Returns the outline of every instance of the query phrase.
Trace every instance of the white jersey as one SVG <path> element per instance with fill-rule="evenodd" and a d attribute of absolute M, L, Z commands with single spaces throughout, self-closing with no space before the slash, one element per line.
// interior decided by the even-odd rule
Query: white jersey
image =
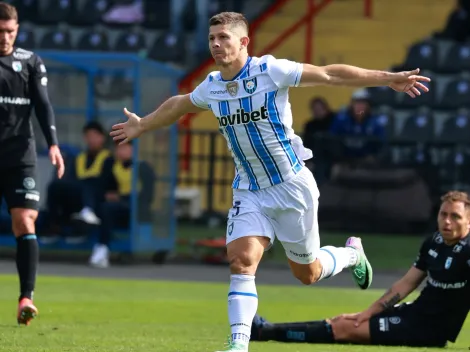
<path fill-rule="evenodd" d="M 236 77 L 230 81 L 224 81 L 219 72 L 211 72 L 206 78 L 190 95 L 192 102 L 198 107 L 211 110 L 218 120 L 219 130 L 224 136 L 235 162 L 236 172 L 232 187 L 237 189 L 260 190 L 289 180 L 302 169 L 305 160 L 312 157 L 311 151 L 304 148 L 301 138 L 295 135 L 292 126 L 292 112 L 288 97 L 288 89 L 299 84 L 302 72 L 302 64 L 283 59 L 276 59 L 272 56 L 267 55 L 260 58 L 250 56 L 245 65 Z"/>

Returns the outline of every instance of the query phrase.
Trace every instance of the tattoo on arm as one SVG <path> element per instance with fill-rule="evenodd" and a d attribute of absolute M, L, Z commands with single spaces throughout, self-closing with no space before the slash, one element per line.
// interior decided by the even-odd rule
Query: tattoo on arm
<path fill-rule="evenodd" d="M 390 299 L 380 303 L 385 310 L 387 310 L 391 308 L 401 300 L 400 295 L 399 293 L 394 294 Z"/>
<path fill-rule="evenodd" d="M 390 288 L 379 298 L 381 299 L 385 297 L 390 293 L 392 292 L 392 289 Z"/>

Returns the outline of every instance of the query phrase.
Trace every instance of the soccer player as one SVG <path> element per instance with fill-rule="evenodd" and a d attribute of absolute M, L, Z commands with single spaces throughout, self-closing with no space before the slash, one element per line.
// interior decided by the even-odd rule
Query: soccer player
<path fill-rule="evenodd" d="M 380 345 L 398 345 L 420 347 L 445 347 L 448 341 L 455 342 L 470 308 L 470 200 L 468 195 L 462 192 L 452 191 L 442 197 L 442 202 L 438 215 L 438 232 L 425 239 L 414 264 L 404 276 L 394 284 L 386 293 L 363 312 L 355 314 L 344 314 L 329 320 L 296 323 L 270 324 L 261 317 L 256 315 L 253 323 L 251 339 L 261 341 L 273 340 L 287 342 L 330 343 L 350 343 Z M 427 282 L 419 297 L 412 303 L 397 304 L 417 288 L 426 277 Z"/>
<path fill-rule="evenodd" d="M 20 293 L 17 319 L 18 323 L 28 325 L 38 312 L 32 301 L 38 262 L 38 247 L 35 231 L 35 221 L 37 217 L 40 195 L 37 189 L 36 172 L 36 149 L 31 119 L 30 115 L 33 107 L 49 147 L 49 155 L 52 162 L 57 168 L 58 178 L 62 177 L 64 170 L 64 164 L 58 145 L 53 110 L 48 98 L 46 69 L 41 59 L 33 52 L 14 47 L 19 25 L 16 8 L 0 1 L 0 71 L 1 77 L 0 100 L 0 200 L 4 198 L 12 218 L 12 229 L 17 241 L 17 249 L 16 260 L 20 283 Z"/>
<path fill-rule="evenodd" d="M 331 65 L 322 67 L 276 59 L 272 56 L 250 57 L 247 50 L 249 42 L 247 21 L 241 13 L 225 12 L 210 18 L 209 49 L 220 71 L 210 73 L 202 83 L 190 94 L 174 96 L 166 101 L 154 112 L 142 119 L 124 108 L 128 121 L 113 126 L 112 137 L 121 143 L 127 142 L 147 131 L 171 125 L 187 113 L 211 110 L 234 158 L 236 169 L 233 185 L 233 208 L 229 211 L 226 238 L 231 273 L 228 300 L 228 311 L 231 333 L 228 351 L 248 351 L 252 320 L 256 313 L 258 301 L 255 279 L 256 270 L 265 250 L 269 249 L 276 235 L 284 247 L 293 275 L 307 285 L 335 275 L 346 268 L 351 268 L 354 279 L 362 290 L 368 288 L 372 280 L 372 269 L 365 255 L 359 238 L 349 238 L 343 248 L 328 246 L 320 248 L 317 216 L 319 192 L 312 173 L 304 165 L 304 161 L 312 157 L 311 151 L 303 147 L 302 140 L 292 131 L 292 114 L 288 96 L 289 87 L 322 85 L 343 86 L 386 86 L 414 97 L 429 90 L 421 83 L 430 79 L 417 75 L 419 70 L 395 73 L 368 70 L 345 65 Z"/>

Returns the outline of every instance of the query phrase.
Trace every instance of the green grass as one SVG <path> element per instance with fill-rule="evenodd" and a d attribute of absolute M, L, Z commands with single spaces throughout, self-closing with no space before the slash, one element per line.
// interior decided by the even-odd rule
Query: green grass
<path fill-rule="evenodd" d="M 15 323 L 17 280 L 15 276 L 0 276 L 0 351 L 11 352 L 110 352 L 127 351 L 150 352 L 154 351 L 171 352 L 212 352 L 222 347 L 229 332 L 226 314 L 227 284 L 157 282 L 145 281 L 120 281 L 93 279 L 39 277 L 36 298 L 41 316 L 28 327 L 18 327 Z M 380 291 L 366 291 L 304 287 L 258 286 L 260 298 L 259 312 L 274 321 L 287 321 L 320 319 L 341 313 L 359 311 L 380 295 Z M 281 344 L 271 343 L 253 343 L 250 352 L 312 352 L 413 351 L 420 352 L 426 349 L 390 348 L 371 346 L 354 346 Z M 470 344 L 470 325 L 468 321 L 458 341 L 449 348 L 453 351 L 465 351 Z"/>
<path fill-rule="evenodd" d="M 339 233 L 320 233 L 321 246 L 329 245 L 338 246 L 344 246 L 346 239 L 350 236 L 358 236 L 362 238 L 364 247 L 367 255 L 374 269 L 383 270 L 405 270 L 410 267 L 418 252 L 423 238 L 418 236 L 388 235 L 375 234 L 371 235 Z M 195 240 L 207 237 L 220 237 L 225 235 L 225 228 L 209 228 L 194 226 L 193 227 L 180 225 L 178 228 L 178 238 Z M 285 253 L 281 244 L 276 242 L 272 252 L 267 254 L 265 260 L 281 263 L 286 263 Z"/>

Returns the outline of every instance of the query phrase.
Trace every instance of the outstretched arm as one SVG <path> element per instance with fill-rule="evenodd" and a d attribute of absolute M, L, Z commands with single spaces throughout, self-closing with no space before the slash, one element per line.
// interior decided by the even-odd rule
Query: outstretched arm
<path fill-rule="evenodd" d="M 183 116 L 189 113 L 197 113 L 205 110 L 194 105 L 190 98 L 190 93 L 185 95 L 180 95 L 174 96 L 165 101 L 158 109 L 141 119 L 141 127 L 143 132 L 169 126 L 176 122 Z"/>
<path fill-rule="evenodd" d="M 143 133 L 148 131 L 170 126 L 186 114 L 191 113 L 196 113 L 205 110 L 198 107 L 191 101 L 190 94 L 174 96 L 165 101 L 157 110 L 142 118 L 138 117 L 136 114 L 129 112 L 125 107 L 124 112 L 128 119 L 126 122 L 114 125 L 110 134 L 115 141 L 120 141 L 120 144 L 128 142 L 133 139 L 137 138 Z"/>
<path fill-rule="evenodd" d="M 396 72 L 390 72 L 365 69 L 353 66 L 341 64 L 335 64 L 324 66 L 316 66 L 308 64 L 303 64 L 302 73 L 299 86 L 310 86 L 321 85 L 340 86 L 363 87 L 387 86 L 399 92 L 404 92 L 413 97 L 421 95 L 420 91 L 428 92 L 429 90 L 425 85 L 419 82 L 430 82 L 430 78 L 419 75 L 419 68 L 412 71 Z"/>

